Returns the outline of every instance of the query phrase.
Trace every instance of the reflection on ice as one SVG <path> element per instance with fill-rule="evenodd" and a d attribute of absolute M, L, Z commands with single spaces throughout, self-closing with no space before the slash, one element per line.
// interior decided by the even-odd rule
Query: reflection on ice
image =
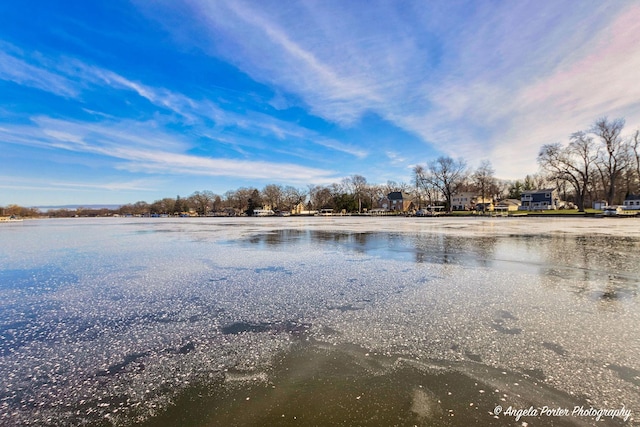
<path fill-rule="evenodd" d="M 295 401 L 307 409 L 308 420 L 331 421 L 332 411 L 310 406 L 322 393 L 333 392 L 337 403 L 353 396 L 350 417 L 365 417 L 378 411 L 384 419 L 424 424 L 464 425 L 471 422 L 511 425 L 512 419 L 488 417 L 498 399 L 506 404 L 588 404 L 600 407 L 625 406 L 640 414 L 640 316 L 638 290 L 640 275 L 640 237 L 635 220 L 609 221 L 606 228 L 594 220 L 480 219 L 351 218 L 205 219 L 132 219 L 34 221 L 21 229 L 0 230 L 0 424 L 74 424 L 106 422 L 126 424 L 186 410 L 195 394 L 211 397 L 219 411 L 212 413 L 201 407 L 203 419 L 218 420 L 244 413 L 251 420 L 259 415 L 232 401 L 249 392 L 244 384 L 257 378 L 264 391 L 251 386 L 250 402 L 262 401 L 274 411 L 283 395 L 270 393 L 272 384 L 287 391 L 306 386 L 310 396 L 290 401 L 287 411 L 295 410 Z M 325 381 L 312 386 L 308 377 L 298 384 L 291 371 L 304 375 L 303 366 Z M 384 404 L 396 395 L 398 411 Z M 303 363 L 307 355 L 321 367 Z M 445 417 L 454 410 L 457 422 Z M 443 378 L 451 388 L 441 390 Z"/>

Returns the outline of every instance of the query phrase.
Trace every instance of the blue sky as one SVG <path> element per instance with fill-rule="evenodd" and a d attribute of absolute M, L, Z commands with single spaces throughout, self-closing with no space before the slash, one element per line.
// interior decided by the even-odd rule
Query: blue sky
<path fill-rule="evenodd" d="M 0 205 L 15 203 L 27 206 L 149 201 L 206 190 L 218 193 L 244 186 L 328 184 L 354 174 L 364 175 L 370 183 L 411 182 L 411 168 L 442 155 L 465 158 L 471 168 L 490 159 L 499 178 L 516 179 L 537 171 L 536 156 L 542 144 L 567 141 L 571 132 L 586 128 L 600 116 L 626 117 L 628 132 L 640 126 L 640 4 L 634 1 L 309 1 L 175 0 L 157 1 L 34 1 L 0 2 Z"/>

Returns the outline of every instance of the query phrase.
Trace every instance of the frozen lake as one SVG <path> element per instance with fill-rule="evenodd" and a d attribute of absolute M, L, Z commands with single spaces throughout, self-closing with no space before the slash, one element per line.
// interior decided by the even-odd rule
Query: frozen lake
<path fill-rule="evenodd" d="M 38 220 L 0 225 L 0 425 L 241 425 L 593 425 L 597 416 L 587 411 L 627 409 L 631 415 L 614 417 L 601 413 L 599 425 L 637 425 L 640 417 L 640 219 L 291 217 L 287 218 L 133 218 Z M 586 411 L 576 414 L 541 414 L 543 407 L 573 410 L 577 405 Z M 505 411 L 532 407 L 539 412 L 518 417 Z"/>

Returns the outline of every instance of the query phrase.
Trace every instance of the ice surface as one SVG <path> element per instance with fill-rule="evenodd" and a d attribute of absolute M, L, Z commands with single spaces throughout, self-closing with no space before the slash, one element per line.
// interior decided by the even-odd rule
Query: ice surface
<path fill-rule="evenodd" d="M 24 221 L 23 226 L 0 229 L 0 424 L 18 425 L 96 422 L 105 419 L 117 425 L 144 419 L 164 411 L 187 387 L 266 379 L 276 356 L 298 341 L 310 341 L 332 346 L 356 345 L 371 354 L 423 363 L 448 361 L 471 376 L 480 376 L 478 366 L 524 374 L 554 389 L 589 399 L 595 406 L 618 407 L 623 404 L 640 414 L 640 315 L 638 293 L 640 274 L 640 227 L 635 219 L 431 218 L 288 218 L 179 219 L 125 218 Z M 415 411 L 429 412 L 431 403 L 429 392 L 415 392 Z"/>

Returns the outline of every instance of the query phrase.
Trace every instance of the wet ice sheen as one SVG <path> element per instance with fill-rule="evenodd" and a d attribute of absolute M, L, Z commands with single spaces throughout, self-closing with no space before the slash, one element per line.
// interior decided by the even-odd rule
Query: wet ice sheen
<path fill-rule="evenodd" d="M 351 415 L 367 421 L 377 410 L 382 418 L 428 425 L 451 422 L 450 412 L 475 404 L 460 420 L 510 424 L 488 415 L 498 401 L 509 404 L 583 403 L 609 408 L 625 406 L 640 414 L 640 341 L 638 299 L 640 231 L 635 219 L 616 220 L 348 218 L 211 219 L 120 219 L 24 221 L 20 227 L 0 228 L 0 423 L 4 425 L 105 423 L 122 425 L 151 419 L 189 406 L 183 398 L 197 393 L 210 395 L 233 416 L 235 408 L 226 398 L 253 386 L 253 378 L 263 386 L 293 387 L 295 380 L 279 373 L 282 366 L 300 369 L 298 352 L 345 354 L 342 366 L 322 365 L 352 375 L 355 383 L 383 388 L 375 406 L 367 406 L 367 389 L 361 390 Z M 399 413 L 384 407 L 384 395 L 419 379 L 427 383 L 409 386 Z M 488 390 L 509 389 L 508 393 L 485 392 L 473 403 L 454 398 L 471 381 Z M 353 391 L 326 377 L 327 385 L 304 389 L 321 393 L 331 388 L 339 401 Z M 322 420 L 327 408 L 309 406 L 306 419 Z M 205 411 L 191 420 L 195 426 L 208 423 Z M 444 379 L 459 378 L 450 390 L 441 389 Z M 281 401 L 269 395 L 264 402 L 280 406 Z M 520 385 L 505 384 L 502 371 Z M 321 379 L 333 372 L 320 369 L 317 374 Z"/>

